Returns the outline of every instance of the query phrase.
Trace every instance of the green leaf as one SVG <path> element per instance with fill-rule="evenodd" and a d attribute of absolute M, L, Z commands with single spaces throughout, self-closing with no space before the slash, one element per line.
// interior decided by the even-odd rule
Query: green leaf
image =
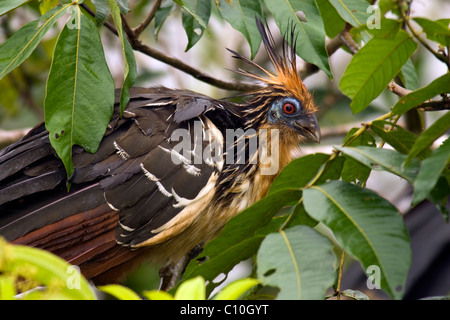
<path fill-rule="evenodd" d="M 154 32 L 155 39 L 157 40 L 159 33 L 160 29 L 161 31 L 162 26 L 174 7 L 174 3 L 172 2 L 167 2 L 160 7 L 159 7 L 155 15 L 154 20 L 155 25 L 154 26 L 155 31 Z"/>
<path fill-rule="evenodd" d="M 334 271 L 335 256 L 332 253 L 332 245 L 326 238 L 322 236 L 316 231 L 306 226 L 296 226 L 280 232 L 269 234 L 262 243 L 257 255 L 257 271 L 258 277 L 263 284 L 280 288 L 277 299 L 296 299 L 311 300 L 324 299 L 326 290 L 333 284 L 335 276 Z"/>
<path fill-rule="evenodd" d="M 60 33 L 55 47 L 53 59 L 47 82 L 46 95 L 44 103 L 45 109 L 45 120 L 46 128 L 49 132 L 50 142 L 65 165 L 69 177 L 73 171 L 73 166 L 71 153 L 73 145 L 78 144 L 87 151 L 92 153 L 96 151 L 112 115 L 114 100 L 114 83 L 105 60 L 103 49 L 98 31 L 93 21 L 82 13 L 79 7 L 75 7 L 76 25 L 66 25 Z"/>
<path fill-rule="evenodd" d="M 282 189 L 297 188 L 301 188 L 303 187 L 314 178 L 320 168 L 328 159 L 330 155 L 319 153 L 315 154 L 311 154 L 295 159 L 289 163 L 275 179 L 270 187 L 269 194 L 277 191 Z"/>
<path fill-rule="evenodd" d="M 265 4 L 273 16 L 282 34 L 286 35 L 290 34 L 292 26 L 295 26 L 294 35 L 294 39 L 297 39 L 296 53 L 303 59 L 318 66 L 322 70 L 331 78 L 333 77 L 330 67 L 328 55 L 325 46 L 325 34 L 324 27 L 320 13 L 314 0 L 265 0 Z M 304 19 L 298 17 L 302 11 Z M 306 22 L 302 21 L 306 18 Z"/>
<path fill-rule="evenodd" d="M 316 3 L 320 11 L 321 16 L 323 21 L 325 30 L 328 37 L 333 38 L 339 34 L 343 30 L 345 26 L 345 22 L 340 16 L 336 10 L 331 4 L 328 0 L 316 0 Z"/>
<path fill-rule="evenodd" d="M 447 138 L 440 147 L 435 150 L 431 155 L 422 162 L 419 173 L 413 185 L 414 187 L 414 191 L 412 203 L 413 206 L 417 204 L 426 198 L 432 190 L 436 184 L 440 176 L 441 172 L 445 169 L 448 164 L 450 160 L 450 139 Z"/>
<path fill-rule="evenodd" d="M 108 5 L 107 0 L 92 0 L 92 1 L 95 6 L 96 11 L 95 14 L 95 20 L 97 27 L 98 27 L 102 26 L 108 17 L 110 13 L 110 10 Z"/>
<path fill-rule="evenodd" d="M 344 20 L 354 27 L 358 28 L 366 26 L 368 20 L 371 15 L 368 11 L 369 3 L 364 0 L 330 0 L 329 2 L 331 3 L 342 18 Z M 370 37 L 367 32 L 368 31 L 363 31 L 368 39 Z"/>
<path fill-rule="evenodd" d="M 405 166 L 409 165 L 410 161 L 423 151 L 430 147 L 435 140 L 443 135 L 450 127 L 450 112 L 446 112 L 443 116 L 439 118 L 427 129 L 419 136 L 412 147 L 410 152 L 405 162 Z"/>
<path fill-rule="evenodd" d="M 411 251 L 407 231 L 402 218 L 394 206 L 371 190 L 361 188 L 343 181 L 334 181 L 318 186 L 317 185 L 303 191 L 305 210 L 315 219 L 323 223 L 332 230 L 337 240 L 346 252 L 348 252 L 360 261 L 365 269 L 370 268 L 379 268 L 381 289 L 388 293 L 393 299 L 400 299 L 405 289 L 405 283 L 411 260 Z"/>
<path fill-rule="evenodd" d="M 16 32 L 0 46 L 0 80 L 7 74 L 22 63 L 25 59 L 29 57 L 44 36 L 57 20 L 63 16 L 71 5 L 67 5 L 61 8 L 57 7 L 49 11 L 43 16 L 40 19 L 30 22 Z"/>
<path fill-rule="evenodd" d="M 122 114 L 126 107 L 129 101 L 130 96 L 129 91 L 130 87 L 134 84 L 137 76 L 137 69 L 133 50 L 127 39 L 122 27 L 122 19 L 120 15 L 120 10 L 114 0 L 107 0 L 108 5 L 112 14 L 113 20 L 118 31 L 119 36 L 122 46 L 122 50 L 124 65 L 124 79 L 121 90 L 120 101 L 120 113 Z"/>
<path fill-rule="evenodd" d="M 359 183 L 365 183 L 370 175 L 371 169 L 351 157 L 345 156 L 345 160 L 344 165 L 342 171 L 342 179 L 348 182 Z M 349 147 L 356 146 L 361 146 L 376 147 L 375 140 L 371 134 L 366 131 L 348 145 Z M 344 140 L 344 144 L 358 129 L 353 127 L 348 133 Z"/>
<path fill-rule="evenodd" d="M 207 243 L 202 253 L 197 258 L 192 260 L 187 267 L 184 275 L 184 279 L 188 279 L 200 275 L 206 280 L 211 282 L 208 285 L 209 288 L 216 286 L 212 281 L 221 273 L 227 273 L 237 264 L 255 254 L 261 242 L 267 233 L 274 231 L 266 229 L 265 232 L 258 232 L 271 222 L 272 218 L 282 207 L 297 201 L 300 197 L 302 191 L 294 189 L 284 189 L 267 196 L 228 221 L 221 233 L 218 237 Z M 196 260 L 203 257 L 208 257 L 206 260 L 200 263 Z"/>
<path fill-rule="evenodd" d="M 152 290 L 148 291 L 145 291 L 142 293 L 144 297 L 150 300 L 172 300 L 174 299 L 172 295 L 164 291 L 156 290 Z"/>
<path fill-rule="evenodd" d="M 416 134 L 398 125 L 391 123 L 387 121 L 373 121 L 370 126 L 370 129 L 377 135 L 399 152 L 403 154 L 407 154 L 409 153 L 417 138 Z"/>
<path fill-rule="evenodd" d="M 188 43 L 185 51 L 187 51 L 195 45 L 199 41 L 202 36 L 204 32 L 205 28 L 194 16 L 187 11 L 183 9 L 182 16 L 182 23 L 187 35 L 188 39 Z M 208 23 L 211 12 L 211 0 L 183 0 L 184 4 L 188 6 L 194 13 L 195 11 L 196 16 L 201 18 L 205 25 L 209 24 Z"/>
<path fill-rule="evenodd" d="M 232 5 L 224 0 L 220 0 L 220 13 L 225 20 L 235 29 L 242 33 L 247 40 L 251 51 L 251 58 L 253 59 L 259 48 L 262 40 L 256 25 L 255 17 L 262 19 L 262 11 L 260 1 L 233 0 Z"/>
<path fill-rule="evenodd" d="M 7 1 L 5 0 L 0 2 L 0 16 L 8 12 L 9 11 L 14 9 L 31 0 L 9 0 Z"/>
<path fill-rule="evenodd" d="M 450 46 L 450 31 L 449 27 L 450 19 L 443 19 L 434 21 L 424 18 L 417 17 L 413 20 L 420 25 L 425 33 L 427 38 L 440 44 L 444 46 Z"/>
<path fill-rule="evenodd" d="M 394 38 L 373 38 L 363 47 L 356 53 L 344 73 L 339 85 L 341 91 L 352 99 L 351 107 L 355 114 L 365 109 L 373 99 L 377 97 L 394 77 L 398 74 L 402 66 L 404 65 L 415 50 L 417 46 L 407 33 L 403 31 L 399 31 Z"/>
<path fill-rule="evenodd" d="M 43 0 L 40 2 L 39 9 L 39 10 L 41 14 L 42 15 L 49 11 L 51 9 L 55 7 L 59 2 L 59 0 Z"/>
<path fill-rule="evenodd" d="M 199 24 L 199 25 L 205 29 L 207 28 L 207 22 L 200 16 L 196 13 L 195 8 L 192 7 L 192 3 L 195 3 L 188 0 L 174 0 L 174 2 L 175 2 L 196 20 Z"/>
<path fill-rule="evenodd" d="M 418 84 L 419 82 L 417 73 L 414 65 L 411 60 L 409 58 L 405 65 L 401 68 L 401 72 L 399 76 L 403 77 L 402 78 L 402 82 L 403 82 L 406 89 L 413 90 L 417 90 L 418 88 Z"/>
<path fill-rule="evenodd" d="M 352 147 L 335 147 L 334 148 L 349 156 L 370 168 L 374 170 L 382 170 L 390 172 L 403 178 L 412 183 L 416 177 L 419 165 L 419 164 L 416 160 L 409 166 L 405 168 L 403 165 L 406 158 L 406 155 L 401 154 L 393 150 L 387 149 L 367 147 L 366 146 Z"/>
<path fill-rule="evenodd" d="M 257 279 L 245 278 L 244 279 L 240 279 L 233 282 L 229 284 L 220 291 L 214 298 L 214 300 L 237 300 L 245 293 L 250 289 L 254 287 L 261 282 Z"/>
<path fill-rule="evenodd" d="M 128 288 L 121 285 L 116 284 L 113 284 L 109 285 L 99 286 L 98 289 L 120 300 L 141 300 L 141 298 L 132 290 Z"/>
<path fill-rule="evenodd" d="M 438 95 L 445 93 L 449 93 L 450 91 L 449 82 L 450 84 L 450 73 L 447 73 L 442 76 L 438 78 L 433 81 L 428 85 L 418 90 L 412 92 L 402 97 L 394 106 L 392 110 L 395 114 L 401 115 L 405 113 L 411 109 L 419 105 L 425 101 L 430 99 Z"/>
<path fill-rule="evenodd" d="M 79 272 L 76 267 L 69 265 L 66 261 L 51 253 L 37 248 L 19 245 L 14 245 L 7 243 L 2 239 L 0 239 L 0 273 L 2 277 L 10 275 L 19 276 L 26 280 L 35 282 L 36 286 L 41 285 L 47 287 L 42 291 L 33 297 L 35 298 L 44 299 L 54 298 L 63 299 L 88 300 L 95 299 L 95 295 L 86 279 Z M 26 293 L 23 298 L 28 299 L 32 293 Z"/>
<path fill-rule="evenodd" d="M 201 276 L 197 276 L 197 277 L 184 281 L 180 285 L 174 295 L 175 300 L 206 300 L 205 285 L 205 280 Z"/>

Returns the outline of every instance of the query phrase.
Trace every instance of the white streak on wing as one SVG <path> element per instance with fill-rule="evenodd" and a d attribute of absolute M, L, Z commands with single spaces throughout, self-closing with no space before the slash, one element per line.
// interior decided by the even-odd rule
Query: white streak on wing
<path fill-rule="evenodd" d="M 176 208 L 181 207 L 185 207 L 190 204 L 193 200 L 190 200 L 183 197 L 181 197 L 177 194 L 173 188 L 172 189 L 172 194 L 174 198 L 177 202 L 178 203 L 173 204 L 173 207 Z"/>
<path fill-rule="evenodd" d="M 144 174 L 149 180 L 154 181 L 156 181 L 154 182 L 161 180 L 159 179 L 154 175 L 150 173 L 147 169 L 146 170 L 144 166 L 141 162 L 140 166 Z"/>
<path fill-rule="evenodd" d="M 160 192 L 167 197 L 172 197 L 172 194 L 166 190 L 164 186 L 160 183 L 162 182 L 156 181 L 157 186 Z"/>
<path fill-rule="evenodd" d="M 172 149 L 170 150 L 161 146 L 157 146 L 161 149 L 166 152 L 171 154 L 171 156 L 176 158 L 181 162 L 185 164 L 190 165 L 191 163 L 191 161 L 176 151 Z"/>
<path fill-rule="evenodd" d="M 168 101 L 164 102 L 157 102 L 149 103 L 143 106 L 161 106 L 173 104 L 173 101 Z"/>
<path fill-rule="evenodd" d="M 122 150 L 122 146 L 121 148 L 115 140 L 113 144 L 117 151 L 117 152 L 119 155 L 123 160 L 126 160 L 130 158 L 129 154 L 123 149 Z"/>
<path fill-rule="evenodd" d="M 137 116 L 136 115 L 136 114 L 127 110 L 126 109 L 123 113 L 127 114 L 133 117 Z"/>
<path fill-rule="evenodd" d="M 119 224 L 121 228 L 128 232 L 132 232 L 136 230 L 135 228 L 131 228 L 123 224 L 119 221 Z M 121 236 L 127 236 L 122 234 L 121 234 Z"/>
<path fill-rule="evenodd" d="M 105 201 L 110 208 L 114 211 L 120 211 L 120 210 L 116 208 L 109 202 L 108 201 L 106 198 L 106 194 L 104 192 L 103 194 Z"/>

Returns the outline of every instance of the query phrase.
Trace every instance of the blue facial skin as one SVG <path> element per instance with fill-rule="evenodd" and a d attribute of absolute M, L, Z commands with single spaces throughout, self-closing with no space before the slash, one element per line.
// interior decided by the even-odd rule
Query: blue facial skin
<path fill-rule="evenodd" d="M 306 138 L 316 142 L 320 142 L 320 128 L 316 117 L 313 113 L 309 114 L 306 114 L 301 102 L 294 98 L 288 98 L 290 97 L 277 100 L 273 102 L 268 112 L 268 121 L 274 124 L 279 123 L 290 127 Z"/>
<path fill-rule="evenodd" d="M 283 98 L 272 103 L 272 105 L 269 110 L 268 117 L 269 122 L 275 123 L 280 122 L 284 123 L 294 128 L 293 121 L 303 116 L 304 112 L 300 102 L 293 98 Z M 284 111 L 283 108 L 287 104 L 292 105 L 295 109 L 293 112 L 289 114 Z"/>

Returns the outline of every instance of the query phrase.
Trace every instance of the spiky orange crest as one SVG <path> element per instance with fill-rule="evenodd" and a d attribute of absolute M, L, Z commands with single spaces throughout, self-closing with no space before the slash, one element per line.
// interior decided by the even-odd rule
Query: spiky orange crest
<path fill-rule="evenodd" d="M 281 91 L 285 93 L 285 95 L 294 97 L 301 101 L 305 110 L 309 113 L 313 113 L 317 111 L 316 107 L 309 93 L 303 83 L 297 71 L 296 54 L 295 50 L 296 46 L 295 31 L 295 26 L 292 25 L 290 35 L 291 45 L 288 44 L 288 39 L 284 38 L 282 49 L 282 55 L 278 54 L 275 48 L 275 42 L 270 31 L 266 32 L 266 28 L 260 20 L 256 19 L 257 26 L 262 38 L 266 50 L 275 69 L 275 73 L 270 72 L 249 59 L 232 50 L 228 49 L 238 58 L 255 67 L 264 72 L 265 76 L 263 76 L 240 69 L 237 72 L 243 75 L 263 82 L 267 84 L 267 88 L 258 91 L 262 93 L 269 93 L 268 90 L 274 93 Z"/>

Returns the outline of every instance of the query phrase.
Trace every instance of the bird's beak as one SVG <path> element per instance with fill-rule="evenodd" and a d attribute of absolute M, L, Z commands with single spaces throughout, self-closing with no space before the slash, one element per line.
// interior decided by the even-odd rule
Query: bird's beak
<path fill-rule="evenodd" d="M 314 114 L 310 114 L 300 119 L 294 121 L 294 126 L 300 133 L 300 134 L 309 139 L 310 139 L 315 142 L 319 143 L 320 141 L 320 128 L 316 117 Z"/>

